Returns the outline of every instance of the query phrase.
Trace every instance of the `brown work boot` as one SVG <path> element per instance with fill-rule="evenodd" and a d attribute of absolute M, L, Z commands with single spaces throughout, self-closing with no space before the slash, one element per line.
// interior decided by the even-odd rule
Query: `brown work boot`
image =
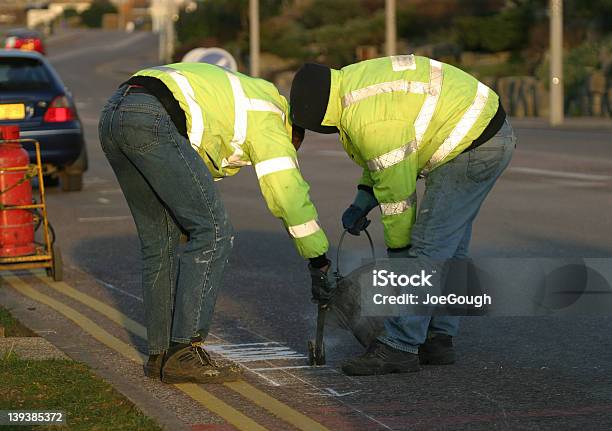
<path fill-rule="evenodd" d="M 149 355 L 147 362 L 144 366 L 144 373 L 146 377 L 160 379 L 161 375 L 162 366 L 166 351 L 161 353 L 154 355 Z"/>
<path fill-rule="evenodd" d="M 166 354 L 161 373 L 161 380 L 165 383 L 220 383 L 237 380 L 240 378 L 242 371 L 239 365 L 231 363 L 221 363 L 212 359 L 209 354 L 201 347 L 202 341 L 195 341 L 189 344 L 178 344 L 170 348 Z"/>

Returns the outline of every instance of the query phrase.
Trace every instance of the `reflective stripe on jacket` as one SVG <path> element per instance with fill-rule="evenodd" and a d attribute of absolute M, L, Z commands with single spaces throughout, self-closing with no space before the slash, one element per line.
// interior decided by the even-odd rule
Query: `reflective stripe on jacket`
<path fill-rule="evenodd" d="M 395 248 L 405 247 L 410 244 L 410 232 L 416 216 L 416 181 L 419 173 L 426 173 L 453 159 L 481 134 L 497 111 L 500 99 L 491 89 L 460 69 L 428 58 L 411 55 L 401 55 L 365 61 L 331 72 L 332 79 L 328 106 L 322 125 L 338 127 L 344 148 L 351 158 L 364 168 L 361 184 L 372 186 L 381 209 L 387 247 Z"/>
<path fill-rule="evenodd" d="M 328 241 L 318 222 L 317 212 L 309 197 L 309 186 L 303 179 L 298 168 L 296 151 L 291 142 L 291 127 L 288 117 L 288 103 L 273 84 L 261 79 L 256 79 L 215 66 L 201 63 L 178 63 L 138 71 L 134 76 L 147 76 L 159 79 L 167 86 L 186 114 L 187 132 L 191 145 L 200 155 L 215 179 L 233 175 L 246 165 L 254 165 L 262 193 L 271 212 L 277 217 L 282 219 L 300 254 L 305 258 L 318 257 L 328 250 Z"/>

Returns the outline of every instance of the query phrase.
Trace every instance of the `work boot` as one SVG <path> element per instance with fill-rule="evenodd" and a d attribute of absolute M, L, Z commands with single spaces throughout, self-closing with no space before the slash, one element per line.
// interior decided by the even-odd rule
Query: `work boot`
<path fill-rule="evenodd" d="M 342 366 L 344 373 L 348 375 L 379 375 L 393 373 L 415 372 L 420 370 L 418 354 L 416 354 L 395 349 L 375 339 L 365 353 L 355 358 L 346 361 Z"/>
<path fill-rule="evenodd" d="M 237 364 L 223 363 L 218 362 L 212 359 L 209 354 L 201 347 L 202 341 L 193 341 L 189 344 L 178 344 L 170 348 L 167 353 L 162 369 L 162 375 L 161 380 L 165 383 L 219 383 L 238 380 L 243 370 Z"/>
<path fill-rule="evenodd" d="M 145 376 L 152 378 L 161 379 L 161 374 L 162 366 L 164 358 L 166 352 L 161 352 L 163 353 L 153 355 L 149 355 L 147 362 L 144 366 L 144 372 Z"/>
<path fill-rule="evenodd" d="M 419 348 L 419 356 L 420 364 L 437 365 L 449 365 L 455 363 L 455 353 L 451 336 L 441 334 L 429 333 L 427 339 Z"/>

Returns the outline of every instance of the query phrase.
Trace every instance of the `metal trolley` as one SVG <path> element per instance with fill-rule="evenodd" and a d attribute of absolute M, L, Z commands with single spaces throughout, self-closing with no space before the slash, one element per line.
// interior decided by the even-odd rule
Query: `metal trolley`
<path fill-rule="evenodd" d="M 34 144 L 36 156 L 36 163 L 22 166 L 8 167 L 0 167 L 0 173 L 9 172 L 23 172 L 24 178 L 6 190 L 0 190 L 0 194 L 4 193 L 26 181 L 31 181 L 36 177 L 38 181 L 38 204 L 33 194 L 33 200 L 31 204 L 23 205 L 2 205 L 0 210 L 28 210 L 34 214 L 35 234 L 42 228 L 42 242 L 35 242 L 35 253 L 21 256 L 0 257 L 0 270 L 17 270 L 24 269 L 45 268 L 48 275 L 56 281 L 61 281 L 63 277 L 63 268 L 61 254 L 59 247 L 55 245 L 55 234 L 48 220 L 45 195 L 45 191 L 39 141 L 31 139 L 16 139 L 0 140 L 0 144 L 7 143 Z"/>

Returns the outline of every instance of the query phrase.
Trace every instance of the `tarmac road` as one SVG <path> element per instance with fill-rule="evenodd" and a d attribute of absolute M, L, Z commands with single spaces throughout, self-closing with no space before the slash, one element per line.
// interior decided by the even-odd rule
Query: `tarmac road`
<path fill-rule="evenodd" d="M 311 303 L 305 262 L 298 256 L 279 222 L 267 212 L 253 171 L 247 170 L 218 184 L 238 235 L 218 303 L 211 338 L 217 351 L 248 366 L 247 387 L 206 387 L 207 392 L 266 429 L 393 430 L 424 429 L 612 429 L 612 318 L 465 318 L 456 345 L 459 361 L 451 367 L 427 367 L 418 374 L 349 378 L 339 372 L 340 361 L 362 351 L 357 343 L 341 331 L 330 331 L 327 340 L 328 367 L 313 369 L 306 367 L 306 340 L 314 334 L 315 306 Z M 85 128 L 91 164 L 82 193 L 49 192 L 49 213 L 64 255 L 66 284 L 143 324 L 138 241 L 128 208 L 97 142 L 98 112 L 115 87 L 137 69 L 156 64 L 157 46 L 152 34 L 77 31 L 50 43 L 48 56 L 74 94 Z M 557 130 L 517 121 L 518 146 L 512 165 L 488 198 L 475 224 L 471 253 L 477 256 L 612 257 L 612 129 L 608 126 Z M 48 338 L 79 359 L 85 360 L 169 428 L 178 429 L 177 417 L 193 429 L 256 429 L 251 421 L 237 423 L 235 413 L 206 400 L 199 401 L 184 390 L 151 383 L 139 375 L 139 368 L 92 335 L 92 331 L 41 305 L 32 310 L 33 299 L 4 288 L 0 290 L 0 302 L 13 305 L 18 316 L 34 324 Z M 360 173 L 333 137 L 308 136 L 300 152 L 300 166 L 331 242 L 335 243 L 341 232 L 339 216 L 352 199 Z M 64 295 L 30 274 L 20 274 L 20 281 L 82 313 L 118 340 L 143 350 L 144 341 L 127 328 L 123 316 L 113 321 L 83 303 L 83 297 Z M 349 238 L 342 264 L 348 269 L 369 253 L 364 238 Z M 378 216 L 374 216 L 372 231 L 380 256 L 384 249 Z M 253 401 L 258 389 L 273 397 L 267 404 Z"/>

